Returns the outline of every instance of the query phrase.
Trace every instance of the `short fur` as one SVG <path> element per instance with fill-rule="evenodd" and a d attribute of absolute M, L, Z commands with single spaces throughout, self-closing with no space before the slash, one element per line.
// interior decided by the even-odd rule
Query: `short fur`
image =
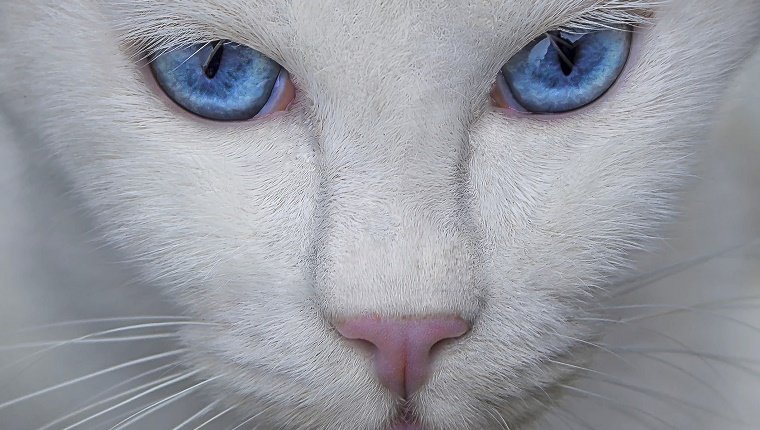
<path fill-rule="evenodd" d="M 427 430 L 522 428 L 547 407 L 538 394 L 559 392 L 578 371 L 598 327 L 588 322 L 605 288 L 621 276 L 635 250 L 647 249 L 673 211 L 671 199 L 691 166 L 687 158 L 703 139 L 730 73 L 748 55 L 760 35 L 760 3 L 753 0 L 592 1 L 588 0 L 501 1 L 257 1 L 35 0 L 0 4 L 0 111 L 24 143 L 22 150 L 49 154 L 98 223 L 104 237 L 132 258 L 145 283 L 159 288 L 189 316 L 212 324 L 181 329 L 185 365 L 199 370 L 198 378 L 212 378 L 208 392 L 243 415 L 263 411 L 248 424 L 264 428 L 383 429 L 401 404 L 374 379 L 369 358 L 339 337 L 331 324 L 361 313 L 397 317 L 458 313 L 474 323 L 470 334 L 442 350 L 429 383 L 413 399 L 413 407 Z M 638 23 L 633 57 L 615 88 L 591 107 L 562 117 L 515 117 L 491 107 L 488 94 L 502 64 L 539 33 L 565 26 L 622 23 Z M 289 69 L 298 91 L 289 111 L 244 123 L 211 123 L 179 112 L 156 91 L 140 60 L 148 49 L 215 39 L 231 39 L 262 51 Z"/>

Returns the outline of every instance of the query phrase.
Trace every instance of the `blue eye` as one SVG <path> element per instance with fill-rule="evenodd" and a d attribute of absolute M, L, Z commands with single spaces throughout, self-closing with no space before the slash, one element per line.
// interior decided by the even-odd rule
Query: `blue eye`
<path fill-rule="evenodd" d="M 273 96 L 277 96 L 287 80 L 287 73 L 279 64 L 257 51 L 243 45 L 221 41 L 211 43 L 199 44 L 179 49 L 165 51 L 152 58 L 151 65 L 156 80 L 165 93 L 181 107 L 199 116 L 215 120 L 230 121 L 248 120 L 261 112 Z"/>
<path fill-rule="evenodd" d="M 523 110 L 534 113 L 562 113 L 586 106 L 602 96 L 615 82 L 623 70 L 630 51 L 632 31 L 626 30 L 605 30 L 581 34 L 562 32 L 551 32 L 534 41 L 518 53 L 501 69 L 510 94 L 505 94 L 506 99 L 511 97 Z"/>

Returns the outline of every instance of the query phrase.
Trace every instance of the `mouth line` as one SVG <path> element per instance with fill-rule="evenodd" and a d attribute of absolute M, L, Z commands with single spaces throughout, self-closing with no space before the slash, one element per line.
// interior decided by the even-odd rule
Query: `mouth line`
<path fill-rule="evenodd" d="M 416 423 L 418 421 L 410 405 L 406 404 L 401 408 L 399 412 L 398 417 L 395 421 L 395 423 L 391 426 L 390 430 L 424 430 L 422 426 Z"/>
<path fill-rule="evenodd" d="M 420 426 L 416 424 L 411 424 L 403 422 L 401 422 L 391 427 L 391 430 L 422 430 L 424 429 Z"/>

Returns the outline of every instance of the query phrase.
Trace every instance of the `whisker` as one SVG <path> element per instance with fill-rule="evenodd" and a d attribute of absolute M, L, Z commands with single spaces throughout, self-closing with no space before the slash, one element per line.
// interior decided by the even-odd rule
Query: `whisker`
<path fill-rule="evenodd" d="M 177 66 L 171 71 L 173 72 L 180 68 L 181 67 L 188 61 L 193 57 L 200 53 L 203 49 L 210 45 L 213 42 L 205 42 L 204 44 L 184 60 Z"/>
<path fill-rule="evenodd" d="M 112 372 L 129 367 L 177 355 L 187 351 L 186 349 L 180 349 L 149 356 L 134 360 L 114 366 L 79 377 L 17 398 L 0 404 L 0 410 L 19 403 L 48 393 L 62 388 Z"/>
<path fill-rule="evenodd" d="M 686 351 L 691 351 L 696 353 L 696 351 L 684 342 L 672 336 L 657 330 L 651 328 L 638 326 L 632 326 L 637 330 L 648 332 L 667 340 L 673 343 L 678 346 L 682 347 Z M 718 370 L 713 363 L 703 358 L 700 358 L 703 363 L 715 373 L 719 373 Z M 617 321 L 618 324 L 630 324 L 627 322 L 621 321 Z"/>
<path fill-rule="evenodd" d="M 139 336 L 127 336 L 113 337 L 67 341 L 58 340 L 54 341 L 31 342 L 5 346 L 0 346 L 0 352 L 11 351 L 23 349 L 39 348 L 44 347 L 60 345 L 63 343 L 67 343 L 67 345 L 83 345 L 107 343 L 113 343 L 150 340 L 171 338 L 175 338 L 179 335 L 176 333 L 162 333 L 158 334 L 155 334 Z"/>
<path fill-rule="evenodd" d="M 145 417 L 146 416 L 176 401 L 181 399 L 195 391 L 201 387 L 219 378 L 221 376 L 217 376 L 205 380 L 185 389 L 166 398 L 152 404 L 144 408 L 111 427 L 110 430 L 121 430 Z"/>
<path fill-rule="evenodd" d="M 200 372 L 200 369 L 195 371 L 182 374 L 175 374 L 168 377 L 162 378 L 162 383 L 149 389 L 144 391 L 139 394 L 99 412 L 79 421 L 78 422 L 67 427 L 63 430 L 69 430 L 73 429 L 98 417 L 106 414 L 123 406 L 157 391 L 192 377 Z"/>
<path fill-rule="evenodd" d="M 5 371 L 9 368 L 21 363 L 28 363 L 33 358 L 69 344 L 100 336 L 134 330 L 153 328 L 192 325 L 216 325 L 212 323 L 190 321 L 186 322 L 165 322 L 141 324 L 122 327 L 92 333 L 73 339 L 59 343 L 28 355 L 0 368 L 0 372 Z"/>
<path fill-rule="evenodd" d="M 712 393 L 721 400 L 725 407 L 732 408 L 733 410 L 733 405 L 728 400 L 722 392 L 709 382 L 695 373 L 662 358 L 650 354 L 642 353 L 640 354 L 646 358 L 672 368 L 677 371 L 684 374 L 692 379 Z M 714 365 L 708 361 L 700 357 L 705 362 L 714 369 Z"/>
<path fill-rule="evenodd" d="M 509 425 L 502 414 L 496 410 L 492 410 L 488 409 L 486 411 L 496 420 L 503 425 L 503 427 L 507 430 L 511 430 L 510 426 Z"/>
<path fill-rule="evenodd" d="M 100 392 L 92 397 L 88 398 L 84 403 L 88 403 L 102 397 L 107 394 L 118 389 L 119 388 L 129 384 L 130 383 L 150 375 L 164 371 L 167 371 L 172 368 L 175 368 L 181 365 L 181 361 L 176 361 L 158 367 L 135 376 L 125 380 L 105 390 Z"/>
<path fill-rule="evenodd" d="M 664 267 L 655 270 L 646 274 L 635 277 L 637 278 L 621 281 L 612 287 L 629 286 L 626 288 L 614 292 L 613 297 L 620 297 L 631 293 L 647 286 L 676 274 L 681 273 L 688 269 L 708 262 L 732 252 L 747 248 L 760 241 L 760 236 L 735 246 L 725 248 L 712 253 L 697 257 Z"/>
<path fill-rule="evenodd" d="M 722 299 L 710 301 L 690 306 L 684 306 L 670 305 L 662 303 L 648 304 L 616 305 L 606 305 L 588 308 L 591 310 L 637 310 L 641 308 L 645 309 L 650 308 L 660 308 L 665 307 L 669 309 L 674 307 L 678 307 L 686 310 L 694 308 L 701 309 L 735 309 L 737 305 L 743 305 L 739 308 L 755 309 L 760 306 L 760 303 L 754 304 L 750 306 L 746 302 L 760 301 L 760 295 L 747 295 L 726 299 Z"/>
<path fill-rule="evenodd" d="M 587 390 L 563 384 L 559 384 L 558 386 L 569 392 L 574 392 L 590 398 L 601 400 L 607 403 L 612 407 L 625 408 L 619 411 L 622 413 L 630 414 L 630 411 L 626 411 L 626 408 L 645 416 L 646 416 L 674 430 L 679 430 L 672 424 L 660 418 L 655 415 L 643 410 L 621 402 Z M 648 428 L 654 428 L 648 425 L 647 425 Z"/>
<path fill-rule="evenodd" d="M 692 312 L 701 314 L 728 322 L 731 322 L 756 332 L 760 333 L 760 328 L 739 319 L 704 309 L 704 307 L 699 306 L 689 307 L 666 305 L 645 305 L 649 308 L 661 308 L 670 309 L 664 312 L 633 317 L 622 320 L 625 322 L 633 322 L 688 312 Z M 632 309 L 636 307 L 635 305 L 631 305 L 627 308 Z M 618 308 L 623 310 L 623 307 Z"/>
<path fill-rule="evenodd" d="M 573 48 L 572 44 L 569 43 L 560 37 L 548 31 L 547 35 L 556 52 L 559 56 L 563 62 L 571 68 L 575 66 L 573 62 L 565 53 L 560 45 L 562 45 L 568 48 Z"/>
<path fill-rule="evenodd" d="M 242 422 L 233 428 L 232 430 L 238 430 L 244 426 L 260 416 L 268 411 L 273 406 L 267 406 L 260 411 L 246 419 Z"/>
<path fill-rule="evenodd" d="M 666 401 L 673 405 L 679 405 L 690 409 L 719 417 L 727 421 L 739 424 L 745 424 L 715 410 L 677 397 L 666 393 L 650 389 L 626 382 L 616 378 L 606 378 L 595 375 L 588 378 L 591 379 L 613 385 L 641 394 L 658 401 Z"/>
<path fill-rule="evenodd" d="M 574 430 L 574 428 L 569 421 L 559 414 L 560 411 L 567 411 L 562 409 L 559 405 L 543 387 L 537 381 L 533 381 L 533 385 L 547 398 L 551 406 L 540 400 L 537 396 L 533 395 L 531 397 L 532 400 L 539 403 L 543 407 L 546 412 L 546 416 L 552 416 L 562 423 L 566 427 L 570 430 Z"/>
<path fill-rule="evenodd" d="M 555 405 L 552 410 L 554 411 L 563 413 L 564 415 L 568 415 L 570 419 L 571 419 L 578 423 L 584 427 L 589 430 L 597 430 L 597 429 L 574 413 L 566 408 L 560 407 L 559 405 Z"/>
<path fill-rule="evenodd" d="M 18 334 L 27 333 L 31 331 L 36 331 L 73 326 L 82 325 L 103 323 L 122 322 L 149 320 L 176 320 L 174 321 L 191 320 L 187 317 L 183 316 L 146 316 L 132 316 L 122 317 L 100 318 L 95 318 L 85 319 L 66 321 L 48 324 L 29 327 L 24 328 L 14 331 L 13 334 Z"/>
<path fill-rule="evenodd" d="M 554 335 L 580 343 L 600 350 L 604 352 L 608 353 L 618 358 L 624 363 L 630 367 L 635 367 L 624 357 L 615 353 L 614 351 L 600 344 L 574 337 L 557 333 L 554 333 Z"/>
<path fill-rule="evenodd" d="M 664 348 L 640 347 L 622 347 L 611 347 L 621 353 L 628 353 L 639 354 L 648 353 L 671 354 L 691 356 L 697 358 L 702 357 L 744 371 L 753 376 L 760 377 L 760 372 L 746 365 L 741 362 L 756 366 L 760 365 L 760 360 L 742 357 L 736 357 L 707 353 L 700 351 L 692 351 Z"/>
<path fill-rule="evenodd" d="M 676 402 L 682 405 L 718 416 L 728 420 L 732 420 L 727 416 L 725 416 L 721 413 L 667 394 L 658 392 L 631 384 L 614 377 L 608 373 L 595 370 L 581 366 L 550 359 L 549 362 L 585 372 L 594 376 L 586 376 L 586 378 L 596 380 L 607 383 L 612 384 L 647 395 L 658 400 L 666 399 L 672 402 Z M 709 387 L 716 391 L 721 398 L 725 400 L 721 393 L 704 380 L 671 363 L 668 363 L 698 380 L 704 383 L 704 385 Z"/>
<path fill-rule="evenodd" d="M 606 373 L 596 370 L 591 369 L 583 366 L 573 364 L 560 361 L 551 359 L 547 360 L 547 361 L 555 364 L 573 369 L 595 374 L 598 374 L 603 376 L 607 376 L 611 377 L 612 376 Z"/>
<path fill-rule="evenodd" d="M 564 426 L 568 430 L 575 430 L 575 427 L 566 419 L 558 412 L 560 412 L 556 407 L 555 409 L 547 410 L 544 414 L 547 421 L 551 418 L 553 418 Z M 551 429 L 555 429 L 557 427 L 552 424 Z"/>
<path fill-rule="evenodd" d="M 212 411 L 220 402 L 219 401 L 215 401 L 199 411 L 172 429 L 173 430 L 181 430 L 184 426 L 188 425 L 192 422 L 206 415 Z"/>
<path fill-rule="evenodd" d="M 96 403 L 91 403 L 98 399 L 103 397 L 107 394 L 134 381 L 178 365 L 174 362 L 157 368 L 128 379 L 93 396 L 82 402 L 85 406 L 78 410 L 55 420 L 47 424 L 38 430 L 45 430 L 57 424 L 95 407 L 101 404 L 104 404 L 124 396 L 162 382 L 168 378 L 174 377 L 178 374 L 160 378 L 110 397 L 105 400 L 100 401 Z"/>
<path fill-rule="evenodd" d="M 133 388 L 88 405 L 75 411 L 54 420 L 46 424 L 37 430 L 46 430 L 58 424 L 90 410 L 136 392 L 150 388 L 163 382 L 169 379 L 174 378 L 182 374 L 174 374 L 141 385 L 137 387 Z M 108 412 L 113 409 L 120 406 L 126 402 L 122 402 L 114 408 L 110 408 L 79 422 L 72 426 L 66 428 L 70 428 L 88 421 Z M 141 396 L 135 396 L 129 400 L 138 398 Z"/>
<path fill-rule="evenodd" d="M 193 429 L 195 430 L 199 430 L 221 417 L 230 412 L 239 406 L 240 406 L 241 402 L 237 404 L 228 408 L 209 419 L 198 426 Z"/>

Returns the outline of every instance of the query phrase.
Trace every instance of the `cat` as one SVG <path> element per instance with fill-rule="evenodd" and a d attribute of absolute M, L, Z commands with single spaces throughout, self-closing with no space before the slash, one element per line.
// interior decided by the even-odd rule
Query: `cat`
<path fill-rule="evenodd" d="M 752 366 L 729 351 L 704 352 L 674 338 L 669 350 L 634 346 L 624 333 L 627 323 L 689 311 L 712 314 L 717 302 L 670 304 L 658 290 L 659 302 L 647 305 L 625 302 L 658 279 L 699 263 L 698 259 L 631 276 L 631 267 L 662 245 L 663 227 L 681 206 L 676 198 L 694 167 L 690 156 L 704 143 L 732 74 L 760 39 L 760 3 L 753 0 L 547 0 L 539 2 L 322 1 L 204 0 L 35 0 L 0 3 L 0 112 L 7 194 L 3 209 L 4 317 L 9 326 L 45 325 L 13 336 L 68 333 L 69 342 L 8 343 L 0 410 L 2 428 L 216 428 L 409 430 L 571 428 L 742 428 L 732 399 L 707 404 L 622 378 L 635 354 L 664 365 L 655 372 L 692 377 L 687 386 L 720 400 L 706 374 L 725 364 L 754 378 Z M 248 120 L 192 103 L 173 75 L 193 66 L 212 80 L 230 56 L 269 65 L 270 99 Z M 522 86 L 524 62 L 539 49 L 556 50 L 556 66 L 568 76 L 583 68 L 584 46 L 618 49 L 626 57 L 604 87 L 580 104 L 576 93 L 559 104 Z M 699 371 L 656 355 L 670 350 L 709 362 Z M 644 401 L 601 394 L 595 383 L 643 395 Z M 718 296 L 718 305 L 738 301 L 736 296 Z M 721 254 L 719 248 L 707 250 L 707 261 Z M 648 339 L 668 337 L 649 328 Z M 617 330 L 615 346 L 605 342 Z"/>

